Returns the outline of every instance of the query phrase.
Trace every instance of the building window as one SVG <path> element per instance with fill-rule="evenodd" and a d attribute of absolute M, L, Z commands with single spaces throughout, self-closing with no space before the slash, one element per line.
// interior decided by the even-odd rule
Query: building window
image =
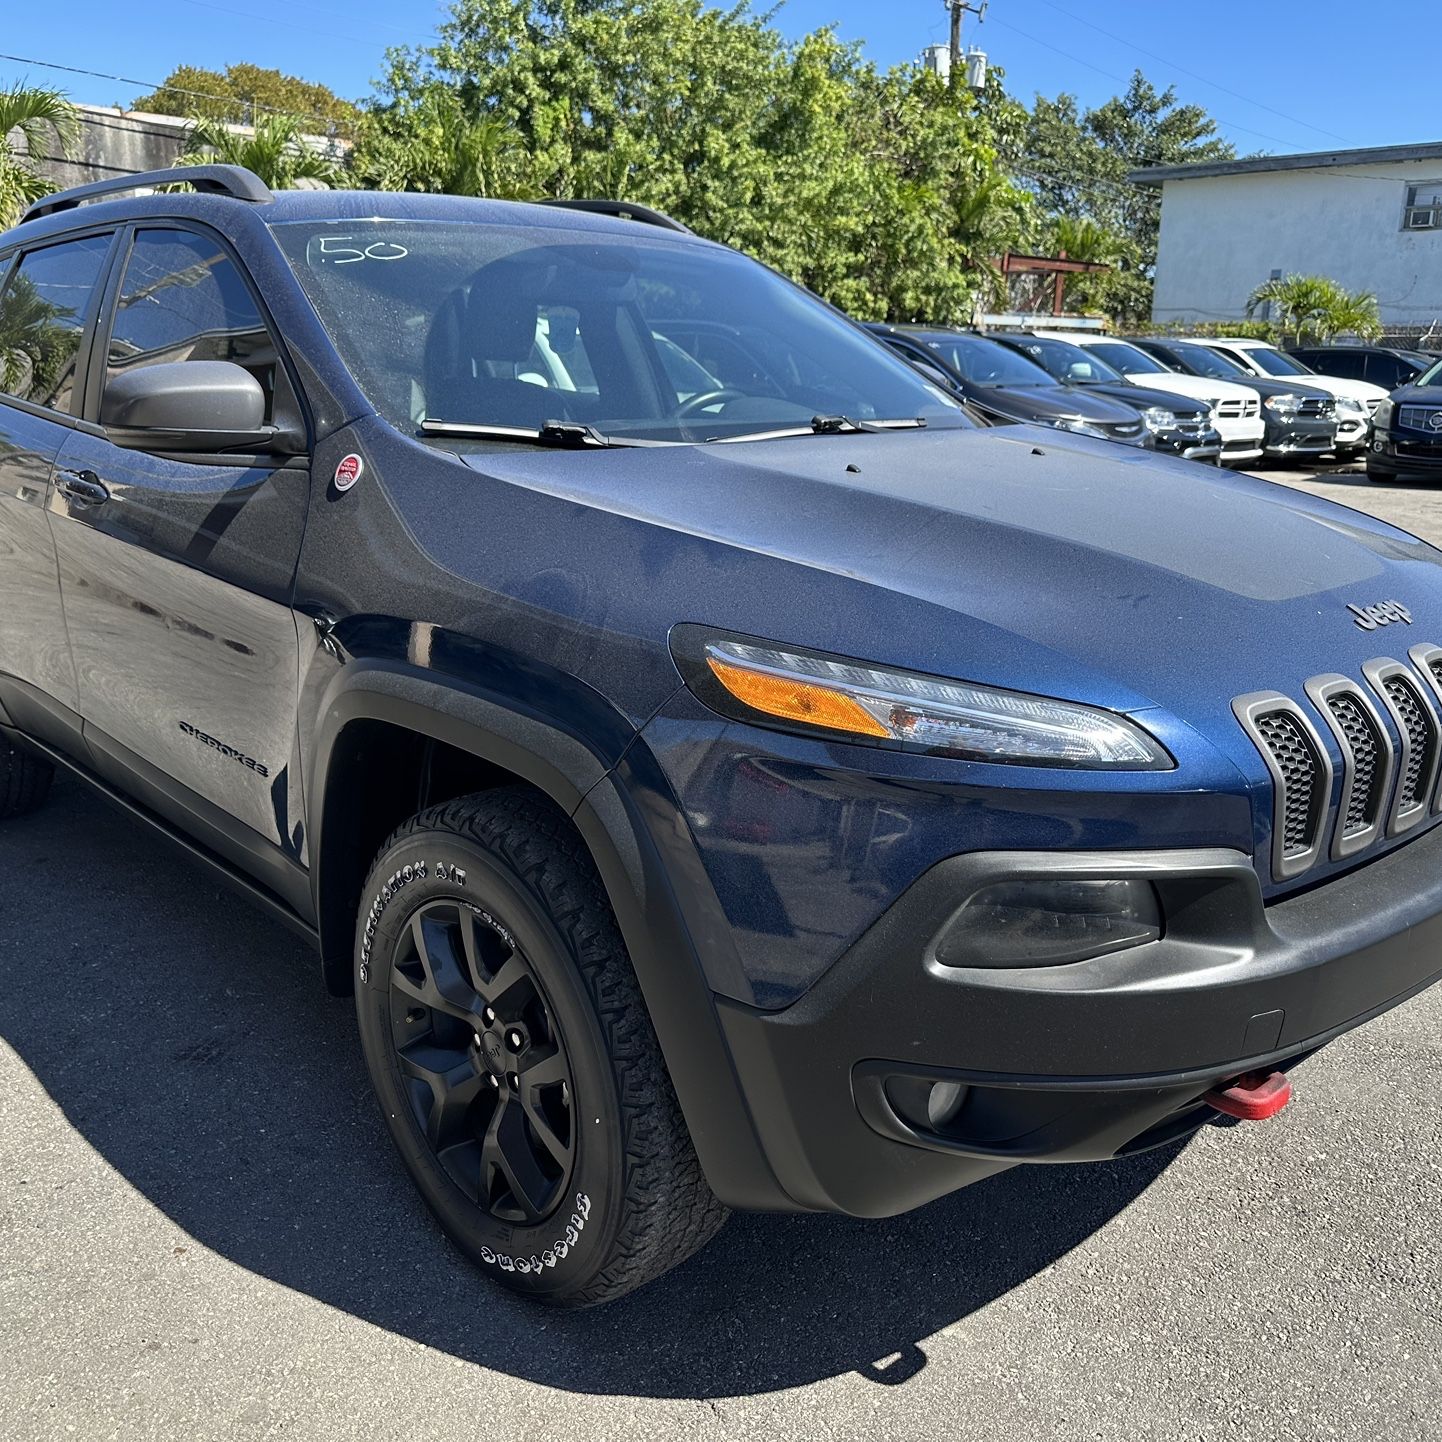
<path fill-rule="evenodd" d="M 1404 230 L 1431 230 L 1442 229 L 1442 181 L 1429 181 L 1408 187 L 1403 223 Z"/>

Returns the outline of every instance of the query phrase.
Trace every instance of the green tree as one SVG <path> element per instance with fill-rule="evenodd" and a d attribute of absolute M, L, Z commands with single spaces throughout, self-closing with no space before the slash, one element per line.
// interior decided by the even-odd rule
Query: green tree
<path fill-rule="evenodd" d="M 1024 230 L 1030 202 L 997 168 L 998 136 L 1006 123 L 1021 133 L 1020 108 L 955 96 L 911 65 L 883 74 L 827 28 L 790 42 L 744 2 L 725 10 L 687 0 L 457 0 L 434 46 L 391 52 L 385 81 L 357 136 L 355 171 L 372 183 L 398 188 L 544 197 L 607 196 L 657 206 L 706 235 L 757 255 L 839 305 L 865 316 L 966 318 L 991 276 L 990 261 Z"/>
<path fill-rule="evenodd" d="M 172 70 L 157 90 L 132 102 L 132 110 L 249 125 L 265 114 L 286 114 L 298 117 L 309 133 L 331 133 L 349 138 L 359 116 L 358 108 L 325 86 L 251 64 L 235 64 L 221 71 L 182 65 Z"/>
<path fill-rule="evenodd" d="M 1272 279 L 1257 288 L 1249 298 L 1247 312 L 1249 318 L 1266 309 L 1272 339 L 1295 343 L 1324 344 L 1339 335 L 1355 335 L 1363 339 L 1375 338 L 1382 330 L 1376 296 L 1366 292 L 1350 292 L 1329 277 L 1293 275 L 1279 279 Z"/>
<path fill-rule="evenodd" d="M 1090 221 L 1115 238 L 1115 278 L 1104 287 L 1105 300 L 1122 322 L 1140 322 L 1149 319 L 1160 218 L 1160 192 L 1154 188 L 1131 184 L 1126 175 L 1145 166 L 1208 162 L 1234 158 L 1236 149 L 1217 135 L 1216 124 L 1202 107 L 1179 103 L 1173 87 L 1160 92 L 1137 70 L 1125 94 L 1083 113 L 1072 95 L 1036 99 L 1023 141 L 1008 157 L 1020 181 L 1031 190 L 1044 214 L 1053 220 Z"/>
<path fill-rule="evenodd" d="M 175 163 L 179 165 L 204 161 L 242 166 L 252 171 L 272 189 L 291 189 L 304 180 L 329 188 L 339 184 L 343 175 L 336 161 L 312 148 L 305 140 L 305 127 L 298 118 L 287 116 L 263 116 L 249 133 L 231 130 L 222 122 L 198 118 L 188 130 L 183 151 Z"/>
<path fill-rule="evenodd" d="M 0 90 L 0 230 L 13 225 L 28 206 L 56 188 L 39 168 L 51 145 L 57 146 L 62 156 L 73 156 L 80 137 L 78 112 L 61 91 L 43 87 L 31 87 L 18 83 Z"/>

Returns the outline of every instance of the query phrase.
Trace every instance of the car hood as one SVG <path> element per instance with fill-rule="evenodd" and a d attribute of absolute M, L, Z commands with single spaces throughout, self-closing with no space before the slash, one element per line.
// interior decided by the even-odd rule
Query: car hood
<path fill-rule="evenodd" d="M 1206 404 L 1189 397 L 1182 397 L 1177 392 L 1159 390 L 1127 381 L 1084 382 L 1086 391 L 1101 394 L 1134 408 L 1161 407 L 1182 415 L 1204 420 L 1209 417 Z"/>
<path fill-rule="evenodd" d="M 1266 398 L 1288 394 L 1298 395 L 1306 399 L 1331 399 L 1331 393 L 1321 388 L 1303 382 L 1299 379 L 1296 384 L 1280 379 L 1249 378 L 1244 381 L 1235 382 L 1259 397 Z"/>
<path fill-rule="evenodd" d="M 490 587 L 547 564 L 603 607 L 608 627 L 646 635 L 659 624 L 691 621 L 920 671 L 1086 701 L 1124 711 L 1161 707 L 1188 723 L 1240 734 L 1229 712 L 1231 697 L 1269 687 L 1299 696 L 1304 679 L 1325 671 L 1356 673 L 1364 660 L 1425 640 L 1442 643 L 1442 557 L 1416 538 L 1355 512 L 1275 484 L 1028 425 L 1000 430 L 903 432 L 566 454 L 511 451 L 470 456 L 472 468 L 563 502 L 543 533 L 509 549 Z M 434 498 L 436 542 L 459 570 L 477 571 L 475 532 L 453 520 L 466 492 L 447 487 Z M 1415 623 L 1382 633 L 1360 630 L 1348 605 L 1370 606 L 1390 599 L 1408 608 Z M 505 527 L 510 502 L 499 496 L 473 500 Z"/>
<path fill-rule="evenodd" d="M 1401 387 L 1391 393 L 1391 399 L 1396 405 L 1415 404 L 1442 406 L 1442 386 L 1421 386 L 1413 384 Z"/>
<path fill-rule="evenodd" d="M 1133 426 L 1138 422 L 1137 411 L 1070 386 L 1016 385 L 975 386 L 978 403 L 992 405 L 998 410 L 1026 420 L 1051 420 L 1055 418 L 1073 418 L 1100 425 Z"/>
<path fill-rule="evenodd" d="M 1255 393 L 1242 384 L 1177 373 L 1127 372 L 1127 379 L 1138 385 L 1205 400 L 1210 403 L 1222 400 L 1250 400 L 1255 398 Z"/>
<path fill-rule="evenodd" d="M 1320 374 L 1312 374 L 1297 378 L 1300 383 L 1312 388 L 1323 390 L 1337 398 L 1349 398 L 1365 402 L 1369 407 L 1387 396 L 1388 392 L 1382 387 L 1363 381 Z"/>

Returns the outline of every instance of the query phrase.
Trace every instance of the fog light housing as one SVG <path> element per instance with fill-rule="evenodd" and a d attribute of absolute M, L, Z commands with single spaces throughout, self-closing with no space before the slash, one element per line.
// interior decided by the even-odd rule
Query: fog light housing
<path fill-rule="evenodd" d="M 951 918 L 933 946 L 936 963 L 949 967 L 1009 968 L 1055 966 L 1077 962 L 1158 940 L 1162 934 L 1161 910 L 1154 888 L 1146 881 L 1114 879 L 1050 879 L 1041 877 L 993 882 L 977 890 Z"/>

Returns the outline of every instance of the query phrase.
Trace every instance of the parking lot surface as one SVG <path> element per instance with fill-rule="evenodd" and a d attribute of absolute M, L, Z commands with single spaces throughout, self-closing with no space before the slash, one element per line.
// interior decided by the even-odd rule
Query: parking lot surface
<path fill-rule="evenodd" d="M 643 1292 L 601 1311 L 559 1315 L 506 1297 L 460 1260 L 423 1213 L 391 1152 L 366 1085 L 348 1003 L 326 999 L 306 948 L 78 785 L 62 782 L 43 813 L 0 830 L 0 1157 L 0 1437 L 29 1438 L 608 1439 L 776 1437 L 785 1439 L 1434 1438 L 1442 1431 L 1442 995 L 1427 992 L 1297 1069 L 1295 1102 L 1270 1123 L 1207 1129 L 1188 1145 L 1105 1167 L 1017 1170 L 894 1221 L 863 1223 L 823 1217 L 737 1217 L 704 1254 Z M 1442 500 L 1423 487 L 1372 487 L 1360 476 L 1285 480 L 1388 517 L 1442 545 Z"/>

